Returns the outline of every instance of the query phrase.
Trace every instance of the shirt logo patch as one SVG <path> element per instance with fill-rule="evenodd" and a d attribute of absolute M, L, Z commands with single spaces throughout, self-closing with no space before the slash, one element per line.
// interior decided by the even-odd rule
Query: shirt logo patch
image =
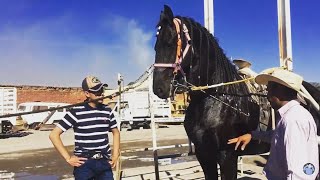
<path fill-rule="evenodd" d="M 313 164 L 309 163 L 308 163 L 304 165 L 303 168 L 303 172 L 308 175 L 312 175 L 315 171 L 315 166 Z"/>

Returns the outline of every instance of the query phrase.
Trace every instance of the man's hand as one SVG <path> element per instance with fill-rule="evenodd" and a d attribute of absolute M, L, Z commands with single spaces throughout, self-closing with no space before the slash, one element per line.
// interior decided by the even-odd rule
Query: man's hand
<path fill-rule="evenodd" d="M 109 161 L 110 164 L 112 168 L 116 168 L 115 167 L 119 158 L 119 155 L 113 155 L 111 161 Z"/>
<path fill-rule="evenodd" d="M 231 144 L 236 143 L 235 150 L 237 150 L 237 149 L 240 144 L 241 143 L 242 143 L 241 150 L 244 150 L 247 144 L 251 141 L 252 137 L 251 134 L 247 134 L 240 136 L 236 138 L 230 139 L 228 140 L 228 144 Z"/>
<path fill-rule="evenodd" d="M 72 156 L 67 160 L 66 160 L 71 166 L 78 167 L 85 163 L 85 160 L 87 160 L 87 158 L 79 157 L 72 155 L 74 156 Z"/>

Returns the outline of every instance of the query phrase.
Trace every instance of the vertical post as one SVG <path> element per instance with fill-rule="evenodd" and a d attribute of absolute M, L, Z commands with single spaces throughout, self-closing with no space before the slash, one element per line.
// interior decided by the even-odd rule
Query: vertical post
<path fill-rule="evenodd" d="M 5 95 L 4 94 L 5 88 L 2 88 L 1 86 L 0 91 L 1 89 L 0 93 L 3 93 L 0 95 L 0 99 L 1 103 L 0 105 L 1 111 L 1 115 L 4 115 L 4 99 Z M 3 128 L 2 119 L 0 119 L 0 134 L 3 133 L 4 133 L 2 126 Z"/>
<path fill-rule="evenodd" d="M 291 31 L 291 27 L 290 6 L 290 0 L 278 0 L 278 7 L 277 5 L 278 11 L 278 27 L 279 45 L 280 63 L 280 67 L 284 67 L 286 69 L 290 71 L 292 71 L 293 67 L 292 62 L 292 52 Z"/>
<path fill-rule="evenodd" d="M 278 0 L 278 28 L 279 38 L 280 62 L 280 66 L 283 67 L 288 70 L 291 71 L 293 70 L 292 50 L 291 35 L 291 28 L 290 7 L 290 0 Z M 302 91 L 308 95 L 312 105 L 317 109 L 319 109 L 319 105 L 308 92 L 305 88 L 306 87 L 302 86 Z"/>
<path fill-rule="evenodd" d="M 158 180 L 160 179 L 159 174 L 159 167 L 158 160 L 157 145 L 156 128 L 156 124 L 154 114 L 154 107 L 153 90 L 152 92 L 153 85 L 152 87 L 153 79 L 153 73 L 152 75 L 149 68 L 149 73 L 147 73 L 151 75 L 148 78 L 148 94 L 149 102 L 150 106 L 149 107 L 150 109 L 152 134 L 152 139 L 154 160 L 155 174 L 155 179 Z"/>
<path fill-rule="evenodd" d="M 157 180 L 161 179 L 159 177 L 159 167 L 158 160 L 157 145 L 156 128 L 156 124 L 155 120 L 154 115 L 153 105 L 151 105 L 151 116 L 152 132 L 152 136 L 153 150 L 154 160 L 155 172 L 155 176 L 156 180 Z M 153 104 L 152 102 L 151 104 Z"/>
<path fill-rule="evenodd" d="M 214 34 L 214 0 L 204 0 L 204 21 L 205 27 L 213 36 Z"/>
<path fill-rule="evenodd" d="M 118 123 L 118 128 L 120 128 L 121 122 L 121 110 L 120 112 L 121 106 L 121 83 L 123 80 L 123 78 L 119 72 L 118 75 L 118 82 L 117 80 L 118 86 L 119 95 L 118 102 L 118 120 L 117 125 Z"/>
<path fill-rule="evenodd" d="M 118 82 L 117 80 L 118 84 L 119 91 L 118 106 L 118 121 L 117 123 L 119 131 L 121 132 L 121 110 L 120 112 L 121 106 L 121 83 L 123 80 L 123 79 L 120 73 L 118 73 Z M 116 179 L 119 180 L 121 179 L 121 173 L 122 175 L 121 166 L 121 150 L 120 153 L 119 158 L 116 165 Z"/>

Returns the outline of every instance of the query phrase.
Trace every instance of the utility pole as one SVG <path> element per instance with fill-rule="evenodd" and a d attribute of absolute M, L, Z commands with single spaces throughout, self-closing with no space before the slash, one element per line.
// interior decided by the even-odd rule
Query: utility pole
<path fill-rule="evenodd" d="M 280 67 L 282 67 L 290 71 L 293 71 L 292 47 L 291 34 L 291 25 L 290 4 L 290 0 L 278 0 L 278 26 L 279 42 L 280 62 Z M 302 86 L 301 89 L 303 92 L 309 96 L 309 99 L 314 107 L 318 110 L 320 109 L 319 105 L 313 98 L 305 88 L 306 87 Z"/>
<path fill-rule="evenodd" d="M 204 24 L 206 29 L 214 36 L 214 0 L 204 0 Z"/>
<path fill-rule="evenodd" d="M 278 7 L 277 5 L 278 11 L 278 27 L 279 45 L 280 63 L 280 67 L 282 67 L 290 71 L 294 70 L 293 69 L 292 51 L 291 32 L 291 25 L 290 4 L 290 0 L 278 0 Z"/>

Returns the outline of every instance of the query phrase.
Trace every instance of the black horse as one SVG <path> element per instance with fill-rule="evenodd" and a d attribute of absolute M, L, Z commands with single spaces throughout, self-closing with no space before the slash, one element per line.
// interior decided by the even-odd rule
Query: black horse
<path fill-rule="evenodd" d="M 221 179 L 230 180 L 237 178 L 237 161 L 239 155 L 243 155 L 264 153 L 269 151 L 270 145 L 262 142 L 256 141 L 251 142 L 244 151 L 234 151 L 234 145 L 228 145 L 227 140 L 257 129 L 266 130 L 271 129 L 270 117 L 270 106 L 264 94 L 260 95 L 250 93 L 248 88 L 244 83 L 240 83 L 203 90 L 190 90 L 190 87 L 212 85 L 224 82 L 230 82 L 242 79 L 238 74 L 236 68 L 226 56 L 215 38 L 203 27 L 192 19 L 187 17 L 174 16 L 169 6 L 164 5 L 164 9 L 161 13 L 158 25 L 157 40 L 155 46 L 155 52 L 156 50 L 153 79 L 153 92 L 159 97 L 164 99 L 170 97 L 177 90 L 189 90 L 190 101 L 187 109 L 184 123 L 185 129 L 190 140 L 194 143 L 195 147 L 196 156 L 204 172 L 206 179 L 211 180 L 218 179 L 217 162 L 220 167 Z M 259 121 L 263 121 L 269 122 L 265 128 L 261 128 Z"/>

